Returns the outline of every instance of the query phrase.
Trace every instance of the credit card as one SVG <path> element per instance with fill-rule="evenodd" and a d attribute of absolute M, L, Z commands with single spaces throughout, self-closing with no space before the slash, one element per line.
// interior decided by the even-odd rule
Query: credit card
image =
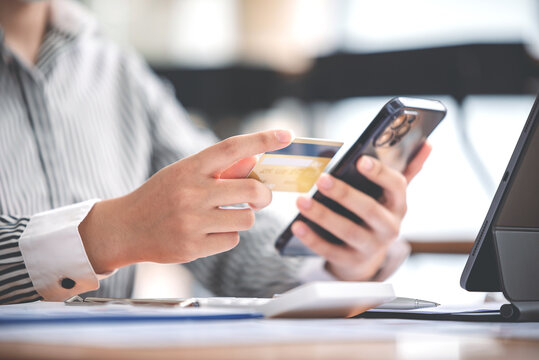
<path fill-rule="evenodd" d="M 298 137 L 288 146 L 282 149 L 262 154 L 254 167 L 248 177 L 258 180 L 265 184 L 273 191 L 296 192 L 308 192 L 322 173 L 330 161 L 341 147 L 344 143 L 330 140 L 307 138 L 300 138 Z"/>

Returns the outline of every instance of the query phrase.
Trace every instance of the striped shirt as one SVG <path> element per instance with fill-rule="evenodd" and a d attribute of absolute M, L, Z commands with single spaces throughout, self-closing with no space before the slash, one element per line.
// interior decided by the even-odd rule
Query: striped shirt
<path fill-rule="evenodd" d="M 60 233 L 77 229 L 59 229 L 41 234 L 41 229 L 61 223 L 55 220 L 61 214 L 82 213 L 85 200 L 117 197 L 133 191 L 159 169 L 181 158 L 199 151 L 216 141 L 212 134 L 198 128 L 190 121 L 170 90 L 164 86 L 135 54 L 122 50 L 102 35 L 92 17 L 76 3 L 53 0 L 49 24 L 35 66 L 28 66 L 7 48 L 0 30 L 0 303 L 27 302 L 47 298 L 41 288 L 57 286 L 39 266 L 42 262 L 53 262 L 59 267 L 73 255 L 56 252 Z M 292 288 L 298 284 L 298 261 L 280 257 L 273 248 L 273 243 L 281 224 L 268 212 L 261 212 L 252 230 L 242 233 L 240 244 L 232 251 L 198 260 L 186 265 L 200 282 L 213 293 L 223 296 L 266 296 Z M 100 281 L 100 289 L 91 294 L 99 296 L 129 297 L 132 289 L 135 267 L 131 265 Z M 51 252 L 43 253 L 32 248 L 31 237 L 51 245 Z M 70 269 L 54 269 L 60 271 L 69 273 Z M 75 290 L 87 291 L 84 287 Z"/>

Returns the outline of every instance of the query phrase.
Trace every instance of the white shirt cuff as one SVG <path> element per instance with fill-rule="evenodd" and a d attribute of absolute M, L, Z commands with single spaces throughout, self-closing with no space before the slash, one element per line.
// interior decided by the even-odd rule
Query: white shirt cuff
<path fill-rule="evenodd" d="M 78 294 L 99 288 L 99 280 L 114 273 L 97 275 L 94 271 L 87 256 L 82 240 L 77 228 L 98 200 L 95 199 L 43 212 L 32 216 L 19 241 L 19 246 L 31 280 L 36 291 L 47 301 L 62 301 Z"/>

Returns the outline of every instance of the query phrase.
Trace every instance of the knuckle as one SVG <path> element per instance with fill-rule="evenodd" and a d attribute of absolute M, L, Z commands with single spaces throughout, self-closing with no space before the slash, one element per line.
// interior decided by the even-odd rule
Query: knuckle
<path fill-rule="evenodd" d="M 373 172 L 375 177 L 378 178 L 382 177 L 383 176 L 385 171 L 387 170 L 384 165 L 376 161 L 375 162 L 374 168 Z"/>
<path fill-rule="evenodd" d="M 263 190 L 266 192 L 267 196 L 263 204 L 264 207 L 269 205 L 272 201 L 273 194 L 271 190 L 268 188 L 264 186 L 265 189 Z"/>
<path fill-rule="evenodd" d="M 228 138 L 221 143 L 221 150 L 226 156 L 231 157 L 235 157 L 238 152 L 239 144 L 239 137 L 237 136 L 236 136 Z"/>
<path fill-rule="evenodd" d="M 238 232 L 235 232 L 227 234 L 228 235 L 223 243 L 224 247 L 224 251 L 229 250 L 235 247 L 239 244 L 240 240 L 240 236 Z"/>
<path fill-rule="evenodd" d="M 245 191 L 247 191 L 247 194 L 250 199 L 257 199 L 261 197 L 263 191 L 262 186 L 263 186 L 259 181 L 252 179 L 247 179 L 247 181 L 245 187 Z"/>
<path fill-rule="evenodd" d="M 377 159 L 373 157 L 372 159 L 373 165 L 372 174 L 377 177 L 384 173 L 385 168 L 385 165 L 384 165 Z"/>
<path fill-rule="evenodd" d="M 253 226 L 254 226 L 256 219 L 254 211 L 250 209 L 247 209 L 243 216 L 241 225 L 242 229 L 249 229 Z"/>
<path fill-rule="evenodd" d="M 248 179 L 249 181 L 249 187 L 248 191 L 252 199 L 256 199 L 257 201 L 266 205 L 270 203 L 272 199 L 272 193 L 270 189 L 262 183 L 256 180 L 252 179 Z"/>
<path fill-rule="evenodd" d="M 350 187 L 344 183 L 338 181 L 337 180 L 333 189 L 333 198 L 336 200 L 341 201 L 349 198 L 350 194 Z"/>
<path fill-rule="evenodd" d="M 385 222 L 383 227 L 379 228 L 377 232 L 378 236 L 377 236 L 383 244 L 384 243 L 390 243 L 396 239 L 399 236 L 400 232 L 400 222 L 395 220 L 391 220 L 393 221 L 389 221 Z"/>
<path fill-rule="evenodd" d="M 315 219 L 321 222 L 326 219 L 327 211 L 325 207 L 323 205 L 316 201 L 312 200 L 313 201 L 311 209 L 309 209 L 310 215 L 310 217 Z"/>
<path fill-rule="evenodd" d="M 273 132 L 263 132 L 259 134 L 258 138 L 259 142 L 263 145 L 264 148 L 267 148 L 273 145 L 274 145 L 275 139 L 275 135 L 274 137 Z"/>
<path fill-rule="evenodd" d="M 396 188 L 402 192 L 405 192 L 407 187 L 408 183 L 405 177 L 405 176 L 400 173 L 397 173 L 395 184 Z"/>
<path fill-rule="evenodd" d="M 357 235 L 357 230 L 355 225 L 349 224 L 344 226 L 342 232 L 344 239 L 341 240 L 345 240 L 347 242 L 353 241 L 357 241 L 358 236 Z"/>
<path fill-rule="evenodd" d="M 392 241 L 399 236 L 400 230 L 400 226 L 397 224 L 393 224 L 390 226 L 388 226 L 388 239 L 386 240 Z"/>
<path fill-rule="evenodd" d="M 365 198 L 363 205 L 364 213 L 365 213 L 364 217 L 370 217 L 374 215 L 378 211 L 378 207 L 379 205 L 376 200 L 367 195 Z"/>

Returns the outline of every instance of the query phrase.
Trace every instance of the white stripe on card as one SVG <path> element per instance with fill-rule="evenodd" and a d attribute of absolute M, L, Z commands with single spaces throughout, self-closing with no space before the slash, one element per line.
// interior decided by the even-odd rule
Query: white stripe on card
<path fill-rule="evenodd" d="M 261 164 L 266 165 L 276 165 L 287 166 L 306 167 L 310 166 L 313 160 L 308 158 L 285 157 L 280 156 L 280 157 L 267 156 L 262 160 Z"/>

